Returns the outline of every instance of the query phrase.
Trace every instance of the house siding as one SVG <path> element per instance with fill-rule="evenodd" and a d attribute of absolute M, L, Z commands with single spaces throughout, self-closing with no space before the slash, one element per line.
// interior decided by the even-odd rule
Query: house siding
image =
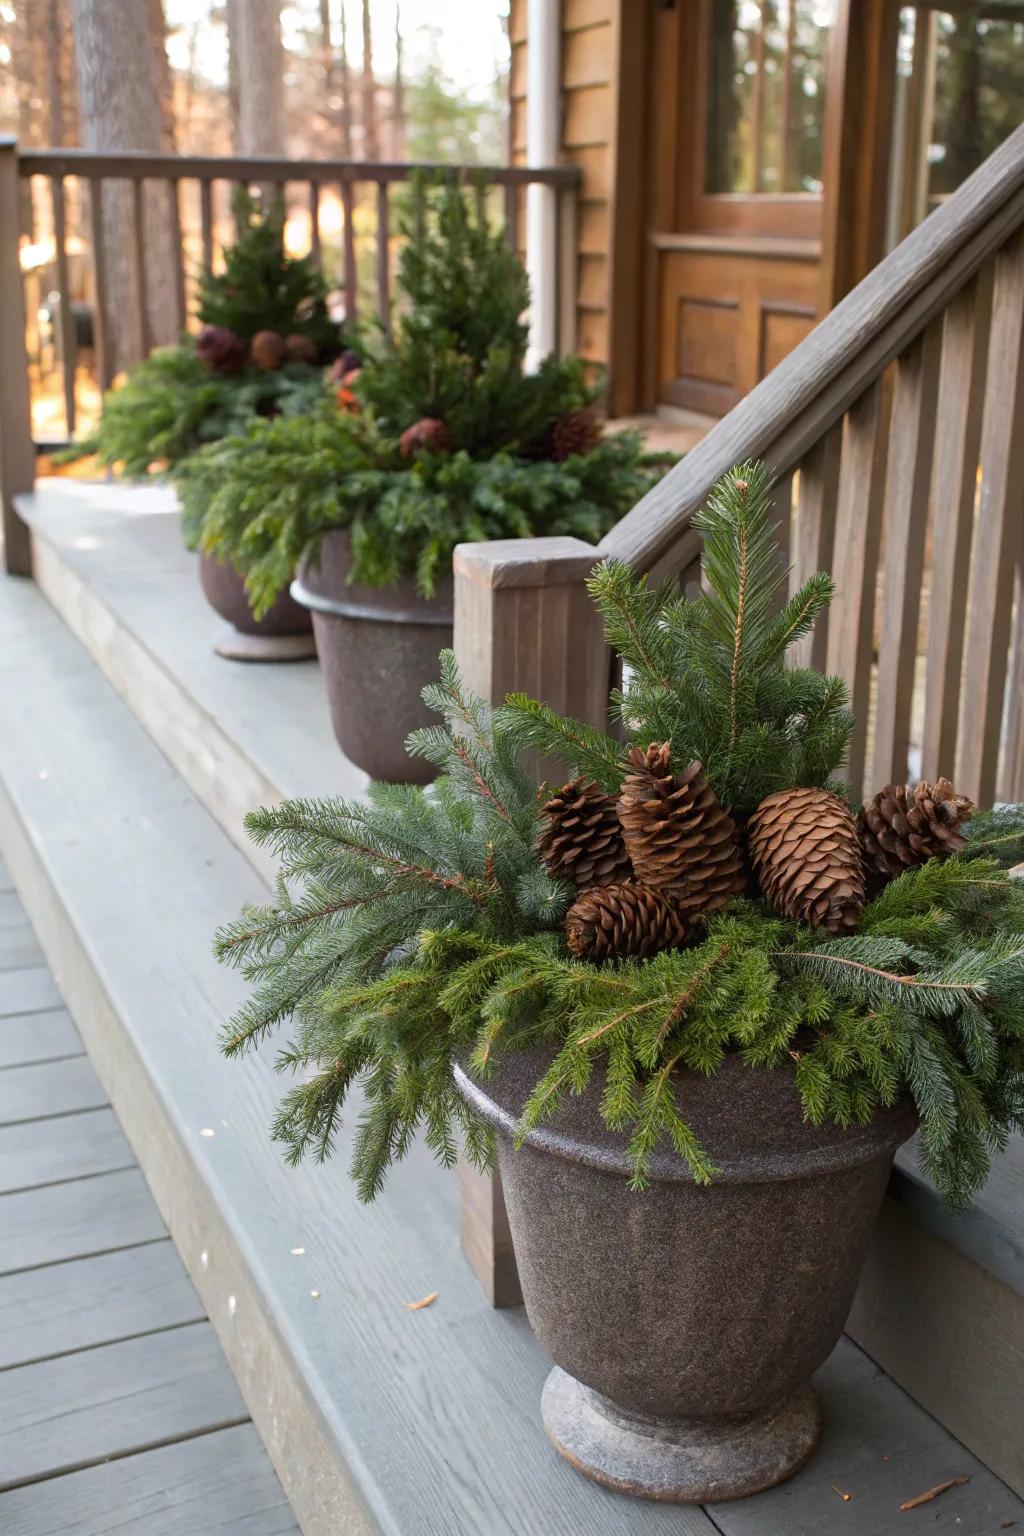
<path fill-rule="evenodd" d="M 612 140 L 616 116 L 615 86 L 617 37 L 616 16 L 618 0 L 562 0 L 562 108 L 561 161 L 578 165 L 582 173 L 578 230 L 577 277 L 578 284 L 577 349 L 588 362 L 606 369 L 609 363 L 609 311 L 610 305 L 612 202 L 614 179 L 614 145 Z M 513 163 L 522 164 L 526 161 L 527 0 L 511 0 L 509 24 L 511 51 L 510 94 L 510 138 Z M 520 229 L 525 231 L 525 219 L 521 218 Z"/>

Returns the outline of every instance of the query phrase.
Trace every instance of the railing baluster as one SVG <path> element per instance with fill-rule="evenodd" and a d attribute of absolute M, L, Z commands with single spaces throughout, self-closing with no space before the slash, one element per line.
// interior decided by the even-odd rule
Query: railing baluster
<path fill-rule="evenodd" d="M 873 773 L 876 788 L 907 778 L 917 639 L 927 522 L 942 323 L 937 318 L 898 361 L 893 401 L 886 489 L 885 564 L 880 632 Z"/>
<path fill-rule="evenodd" d="M 377 207 L 376 262 L 379 318 L 385 328 L 389 328 L 390 318 L 390 249 L 389 245 L 390 235 L 388 183 L 380 180 L 377 184 Z"/>
<path fill-rule="evenodd" d="M 849 685 L 855 727 L 845 771 L 856 795 L 861 793 L 864 780 L 877 574 L 887 461 L 888 387 L 885 379 L 874 382 L 848 411 L 837 492 L 832 566 L 838 589 L 830 607 L 826 662 L 827 672 L 844 677 Z"/>
<path fill-rule="evenodd" d="M 519 188 L 516 182 L 505 182 L 504 187 L 504 201 L 505 235 L 509 245 L 514 251 L 519 249 Z"/>
<path fill-rule="evenodd" d="M 74 319 L 71 307 L 71 294 L 67 256 L 66 209 L 63 176 L 57 175 L 51 177 L 51 188 L 59 302 L 59 318 L 63 390 L 67 436 L 70 440 L 74 435 L 76 423 L 75 379 L 76 363 L 76 348 Z"/>
<path fill-rule="evenodd" d="M 32 573 L 31 534 L 15 509 L 14 497 L 32 489 L 35 465 L 32 431 L 29 374 L 26 340 L 24 287 L 19 258 L 19 186 L 16 142 L 0 137 L 0 520 L 3 524 L 4 564 L 9 574 L 28 576 Z"/>
<path fill-rule="evenodd" d="M 203 262 L 204 269 L 208 272 L 212 272 L 214 251 L 213 242 L 213 188 L 212 179 L 203 177 L 200 181 L 200 198 Z"/>
<path fill-rule="evenodd" d="M 992 269 L 991 264 L 949 305 L 944 318 L 932 492 L 932 556 L 921 773 L 928 778 L 953 772 L 961 686 L 961 662 L 967 603 L 967 583 L 976 492 L 983 394 L 991 310 Z"/>
<path fill-rule="evenodd" d="M 106 391 L 110 386 L 113 376 L 107 295 L 106 258 L 104 238 L 102 180 L 98 175 L 89 178 L 90 214 L 92 241 L 92 261 L 95 292 L 95 306 L 93 323 L 97 363 L 97 376 L 102 390 Z"/>
<path fill-rule="evenodd" d="M 558 328 L 558 351 L 563 357 L 575 351 L 577 344 L 578 235 L 577 224 L 577 197 L 575 188 L 564 188 L 558 194 L 557 238 Z"/>
<path fill-rule="evenodd" d="M 487 209 L 487 183 L 483 176 L 477 176 L 474 183 L 474 194 L 477 219 L 482 224 L 486 223 Z"/>
<path fill-rule="evenodd" d="M 135 177 L 132 182 L 133 202 L 133 226 L 138 312 L 142 351 L 145 356 L 152 350 L 153 343 L 147 299 L 146 270 L 144 184 L 141 177 Z"/>
<path fill-rule="evenodd" d="M 1005 757 L 1002 765 L 998 798 L 1006 802 L 1017 803 L 1024 800 L 1024 561 L 1018 559 L 1014 588 L 1014 630 L 1011 649 L 1012 656 L 1007 697 L 1008 701 L 1005 740 Z"/>
<path fill-rule="evenodd" d="M 347 178 L 341 183 L 341 193 L 343 212 L 343 278 L 345 291 L 346 317 L 352 322 L 358 314 L 357 268 L 353 211 L 354 206 L 353 183 Z"/>
<path fill-rule="evenodd" d="M 184 333 L 187 328 L 187 311 L 184 256 L 180 204 L 180 180 L 173 177 L 168 186 L 169 208 L 174 267 L 175 298 L 179 333 Z"/>
<path fill-rule="evenodd" d="M 995 273 L 980 452 L 981 477 L 975 533 L 971 553 L 963 694 L 956 771 L 958 788 L 981 804 L 988 804 L 994 795 L 1007 667 L 1014 573 L 1022 548 L 1020 490 L 1024 469 L 1024 231 L 1018 231 L 995 258 Z"/>
<path fill-rule="evenodd" d="M 313 180 L 309 184 L 310 238 L 310 253 L 315 264 L 319 269 L 322 261 L 321 241 L 319 221 L 320 189 L 318 181 Z"/>
<path fill-rule="evenodd" d="M 818 571 L 831 571 L 833 566 L 836 507 L 841 458 L 843 423 L 840 419 L 805 457 L 800 467 L 796 525 L 797 537 L 795 548 L 790 550 L 791 572 L 791 592 L 795 592 L 803 582 Z M 828 643 L 828 614 L 820 617 L 811 633 L 799 642 L 794 653 L 794 664 L 821 670 L 824 666 Z"/>

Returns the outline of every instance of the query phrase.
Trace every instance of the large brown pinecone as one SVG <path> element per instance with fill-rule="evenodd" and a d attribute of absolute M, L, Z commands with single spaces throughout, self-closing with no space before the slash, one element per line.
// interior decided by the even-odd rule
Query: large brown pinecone
<path fill-rule="evenodd" d="M 545 826 L 538 846 L 551 874 L 571 880 L 582 890 L 631 880 L 633 872 L 624 844 L 614 797 L 610 796 L 598 784 L 578 776 L 565 785 L 541 808 Z"/>
<path fill-rule="evenodd" d="M 681 775 L 673 775 L 670 765 L 670 743 L 649 746 L 645 753 L 633 747 L 628 756 L 630 771 L 621 784 L 618 809 L 625 847 L 637 880 L 663 891 L 689 922 L 716 910 L 745 888 L 745 876 L 733 818 L 720 803 L 697 761 L 690 764 Z"/>
<path fill-rule="evenodd" d="M 199 333 L 196 343 L 196 356 L 220 373 L 238 373 L 244 369 L 247 355 L 245 343 L 230 328 L 206 324 Z"/>
<path fill-rule="evenodd" d="M 602 436 L 602 427 L 600 415 L 594 407 L 584 407 L 566 413 L 555 421 L 550 431 L 550 457 L 556 462 L 561 462 L 572 456 L 586 454 L 596 447 Z"/>
<path fill-rule="evenodd" d="M 865 896 L 863 860 L 854 817 L 843 800 L 825 789 L 806 787 L 774 792 L 762 801 L 748 822 L 748 849 L 764 893 L 773 906 L 786 917 L 839 934 L 854 931 Z"/>
<path fill-rule="evenodd" d="M 450 438 L 446 424 L 438 418 L 424 417 L 407 428 L 401 435 L 399 443 L 400 454 L 404 457 L 413 457 L 422 450 L 437 453 L 447 453 L 450 449 Z"/>
<path fill-rule="evenodd" d="M 949 779 L 939 778 L 932 786 L 923 780 L 915 785 L 888 785 L 866 803 L 858 819 L 858 832 L 868 870 L 874 876 L 890 879 L 932 858 L 942 858 L 961 851 L 967 843 L 958 828 L 972 816 L 974 805 L 970 799 L 956 793 Z"/>
<path fill-rule="evenodd" d="M 687 934 L 684 920 L 663 895 L 647 886 L 632 881 L 589 889 L 581 895 L 566 917 L 566 935 L 569 948 L 580 958 L 596 962 L 613 958 L 646 957 L 681 944 Z"/>
<path fill-rule="evenodd" d="M 266 329 L 255 333 L 250 343 L 250 359 L 255 367 L 264 371 L 276 371 L 282 367 L 286 359 L 286 339 L 274 330 Z"/>

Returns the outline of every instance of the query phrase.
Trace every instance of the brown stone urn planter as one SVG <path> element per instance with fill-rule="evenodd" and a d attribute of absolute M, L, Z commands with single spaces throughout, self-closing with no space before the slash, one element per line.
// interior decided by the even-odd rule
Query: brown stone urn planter
<path fill-rule="evenodd" d="M 230 627 L 214 641 L 215 652 L 232 660 L 255 661 L 303 660 L 316 654 L 310 614 L 296 602 L 288 592 L 282 592 L 265 616 L 258 620 L 253 615 L 245 591 L 243 578 L 231 563 L 200 553 L 200 581 L 206 600 Z"/>
<path fill-rule="evenodd" d="M 323 539 L 318 563 L 304 560 L 291 590 L 295 599 L 312 612 L 317 649 L 326 685 L 334 733 L 346 757 L 373 778 L 389 782 L 428 783 L 438 771 L 427 761 L 408 757 L 403 744 L 411 731 L 437 722 L 421 701 L 421 689 L 438 677 L 438 652 L 453 643 L 453 582 L 450 575 L 431 601 L 421 598 L 411 577 L 383 589 L 348 583 L 352 560 L 349 532 L 337 529 Z"/>
<path fill-rule="evenodd" d="M 700 1503 L 748 1495 L 784 1480 L 811 1455 L 819 1438 L 822 1412 L 808 1379 L 834 1349 L 849 1311 L 895 1152 L 917 1127 L 911 1106 L 881 1113 L 866 1129 L 804 1124 L 792 1070 L 755 1071 L 731 1056 L 713 1078 L 680 1072 L 677 1095 L 684 1115 L 721 1170 L 714 1184 L 700 1187 L 672 1149 L 658 1149 L 648 1191 L 629 1190 L 624 1137 L 609 1132 L 600 1120 L 601 1073 L 517 1151 L 511 1137 L 522 1105 L 552 1056 L 535 1051 L 507 1058 L 485 1088 L 456 1068 L 462 1096 L 498 1131 L 500 1167 L 525 1304 L 534 1332 L 555 1363 L 541 1396 L 543 1425 L 558 1451 L 587 1476 L 620 1491 L 660 1500 Z"/>

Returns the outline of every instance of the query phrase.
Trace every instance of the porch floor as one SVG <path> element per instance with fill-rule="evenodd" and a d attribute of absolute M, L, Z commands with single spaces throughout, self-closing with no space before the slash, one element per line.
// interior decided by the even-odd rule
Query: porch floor
<path fill-rule="evenodd" d="M 67 622 L 79 629 L 92 660 L 38 591 L 25 582 L 0 583 L 0 834 L 58 976 L 250 1406 L 282 1468 L 309 1466 L 311 1476 L 290 1489 L 296 1510 L 309 1497 L 309 1536 L 344 1529 L 392 1536 L 881 1536 L 920 1528 L 981 1536 L 1021 1526 L 1024 1504 L 849 1340 L 843 1340 L 816 1378 L 827 1421 L 821 1450 L 790 1483 L 743 1502 L 702 1509 L 642 1504 L 596 1488 L 562 1463 L 547 1444 L 539 1420 L 539 1393 L 547 1365 L 521 1310 L 491 1312 L 458 1250 L 453 1182 L 435 1169 L 421 1148 L 372 1210 L 358 1208 L 341 1168 L 287 1170 L 265 1141 L 278 1082 L 265 1058 L 225 1064 L 216 1049 L 217 1026 L 239 991 L 208 955 L 209 932 L 246 899 L 259 899 L 260 878 L 224 834 L 239 818 L 238 796 L 353 791 L 354 771 L 336 754 L 313 663 L 247 668 L 220 661 L 209 650 L 215 623 L 170 516 L 116 517 L 83 494 L 38 568 Z M 193 1507 L 173 1511 L 162 1526 L 144 1505 L 126 1512 L 108 1490 L 166 1459 L 166 1481 L 186 1498 L 173 1458 L 211 1453 L 204 1475 L 211 1489 L 275 1486 L 277 1499 L 238 1536 L 295 1531 L 202 1307 L 175 1255 L 9 886 L 0 876 L 0 1530 L 14 1536 L 190 1536 L 221 1524 Z M 126 1395 L 118 1351 L 167 1351 L 161 1391 L 192 1418 L 140 1440 L 141 1412 L 128 1403 L 130 1424 L 84 1454 L 66 1445 L 76 1416 L 90 1435 L 106 1434 L 107 1411 L 74 1411 L 70 1388 L 60 1385 L 39 1410 L 18 1410 L 20 1372 L 63 1372 L 77 1359 L 95 1400 L 120 1413 Z M 176 1279 L 161 1301 L 158 1286 L 134 1281 L 64 1286 L 83 1266 L 137 1264 L 160 1254 Z M 59 1414 L 58 1451 L 41 1464 L 18 1459 L 38 1419 L 44 1446 Z M 312 1494 L 313 1467 L 295 1433 L 311 1422 L 326 1450 Z M 899 1505 L 950 1478 L 970 1480 L 905 1514 Z M 40 1311 L 47 1338 L 17 1320 L 15 1289 Z M 106 1126 L 106 1151 L 75 1150 L 75 1134 Z M 58 1336 L 70 1289 L 78 1335 Z M 183 1345 L 203 1336 L 206 1352 L 189 1366 Z M 73 1208 L 71 1238 L 54 1211 L 61 1199 Z M 439 1293 L 430 1309 L 409 1313 L 403 1303 Z M 248 1438 L 253 1472 L 227 1437 Z M 30 1099 L 32 1073 L 54 1081 Z M 65 1299 L 46 1313 L 46 1283 Z M 143 1224 L 103 1236 L 104 1222 Z"/>
<path fill-rule="evenodd" d="M 173 1536 L 213 1529 L 224 1536 L 297 1536 L 298 1527 L 213 1332 L 53 979 L 4 864 L 0 864 L 0 1528 L 6 1536 L 100 1536 L 117 1531 Z"/>

